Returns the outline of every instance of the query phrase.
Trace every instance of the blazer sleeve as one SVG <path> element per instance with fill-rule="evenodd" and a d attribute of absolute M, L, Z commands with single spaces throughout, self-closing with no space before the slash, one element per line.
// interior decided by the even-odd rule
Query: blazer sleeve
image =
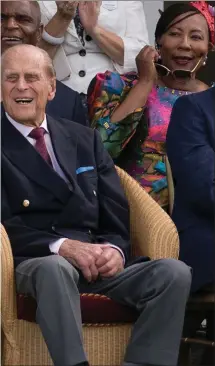
<path fill-rule="evenodd" d="M 123 251 L 126 262 L 130 256 L 130 252 L 129 211 L 128 203 L 120 183 L 113 161 L 104 147 L 99 133 L 95 129 L 95 153 L 97 164 L 98 179 L 99 219 L 99 231 L 97 234 L 97 240 L 100 242 L 108 242 L 119 247 Z"/>
<path fill-rule="evenodd" d="M 197 104 L 195 95 L 180 97 L 175 104 L 172 113 L 167 135 L 167 153 L 171 167 L 176 187 L 176 193 L 178 192 L 192 209 L 208 215 L 213 214 L 214 206 L 214 184 L 215 180 L 214 165 L 214 150 L 210 143 L 209 136 L 208 125 L 210 121 L 207 121 L 206 116 L 200 106 Z"/>
<path fill-rule="evenodd" d="M 9 238 L 11 242 L 12 250 L 14 257 L 35 257 L 39 255 L 42 256 L 46 256 L 52 254 L 48 245 L 61 238 L 60 236 L 47 232 L 35 229 L 27 226 L 22 220 L 19 216 L 15 216 L 11 214 L 10 207 L 5 189 L 2 182 L 1 193 L 1 201 L 2 205 L 1 210 L 1 219 Z"/>

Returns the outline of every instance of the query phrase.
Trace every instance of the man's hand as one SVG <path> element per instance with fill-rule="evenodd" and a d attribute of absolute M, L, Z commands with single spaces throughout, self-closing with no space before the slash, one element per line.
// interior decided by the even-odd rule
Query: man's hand
<path fill-rule="evenodd" d="M 110 246 L 108 247 L 104 247 L 102 252 L 99 257 L 95 263 L 95 264 L 100 275 L 105 278 L 107 277 L 111 277 L 120 272 L 124 269 L 124 265 L 122 256 L 118 250 Z"/>
<path fill-rule="evenodd" d="M 97 279 L 99 272 L 97 267 L 95 263 L 101 256 L 104 250 L 110 248 L 110 244 L 97 244 L 85 243 L 78 241 L 68 239 L 64 241 L 59 250 L 59 254 L 65 258 L 70 262 L 76 267 L 80 269 L 83 275 L 88 282 L 94 281 Z"/>
<path fill-rule="evenodd" d="M 92 35 L 96 28 L 98 23 L 98 18 L 100 11 L 101 1 L 80 1 L 79 4 L 79 14 L 81 22 L 87 34 Z"/>
<path fill-rule="evenodd" d="M 78 3 L 77 1 L 56 1 L 57 9 L 58 14 L 63 18 L 67 19 L 71 19 L 71 21 L 74 17 L 75 16 Z"/>

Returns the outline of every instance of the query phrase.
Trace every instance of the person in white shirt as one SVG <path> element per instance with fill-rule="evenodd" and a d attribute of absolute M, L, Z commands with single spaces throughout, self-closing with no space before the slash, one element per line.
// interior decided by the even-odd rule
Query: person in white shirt
<path fill-rule="evenodd" d="M 39 1 L 42 15 L 42 20 L 45 26 L 42 37 L 43 37 L 40 47 L 46 50 L 54 62 L 55 69 L 57 74 L 57 79 L 78 92 L 86 94 L 90 82 L 97 73 L 102 73 L 107 70 L 122 73 L 136 70 L 135 57 L 144 46 L 149 43 L 143 4 L 141 1 L 82 1 L 78 3 L 73 1 Z"/>

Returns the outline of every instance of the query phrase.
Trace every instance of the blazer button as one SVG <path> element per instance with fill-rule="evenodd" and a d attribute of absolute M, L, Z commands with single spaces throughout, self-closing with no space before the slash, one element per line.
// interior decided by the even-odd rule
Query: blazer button
<path fill-rule="evenodd" d="M 85 38 L 87 42 L 90 42 L 92 39 L 93 38 L 89 35 L 85 35 L 87 36 Z"/>
<path fill-rule="evenodd" d="M 79 52 L 79 55 L 83 57 L 84 56 L 86 56 L 86 50 L 85 49 L 81 49 Z"/>
<path fill-rule="evenodd" d="M 95 196 L 97 196 L 97 194 L 95 190 L 93 190 L 94 197 Z"/>
<path fill-rule="evenodd" d="M 80 70 L 79 72 L 79 76 L 82 77 L 83 77 L 87 74 L 86 73 L 84 70 Z"/>
<path fill-rule="evenodd" d="M 52 230 L 55 231 L 55 226 L 52 226 Z"/>
<path fill-rule="evenodd" d="M 23 204 L 24 207 L 28 207 L 30 204 L 29 200 L 25 200 L 24 199 Z"/>

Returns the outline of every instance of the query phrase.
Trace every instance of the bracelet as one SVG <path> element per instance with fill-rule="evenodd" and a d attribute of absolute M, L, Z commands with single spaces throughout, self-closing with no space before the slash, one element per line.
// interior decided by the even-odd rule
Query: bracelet
<path fill-rule="evenodd" d="M 55 46 L 60 45 L 64 42 L 65 37 L 64 36 L 62 37 L 54 37 L 50 35 L 50 34 L 45 31 L 45 30 L 44 28 L 42 35 L 42 39 L 48 43 Z"/>

